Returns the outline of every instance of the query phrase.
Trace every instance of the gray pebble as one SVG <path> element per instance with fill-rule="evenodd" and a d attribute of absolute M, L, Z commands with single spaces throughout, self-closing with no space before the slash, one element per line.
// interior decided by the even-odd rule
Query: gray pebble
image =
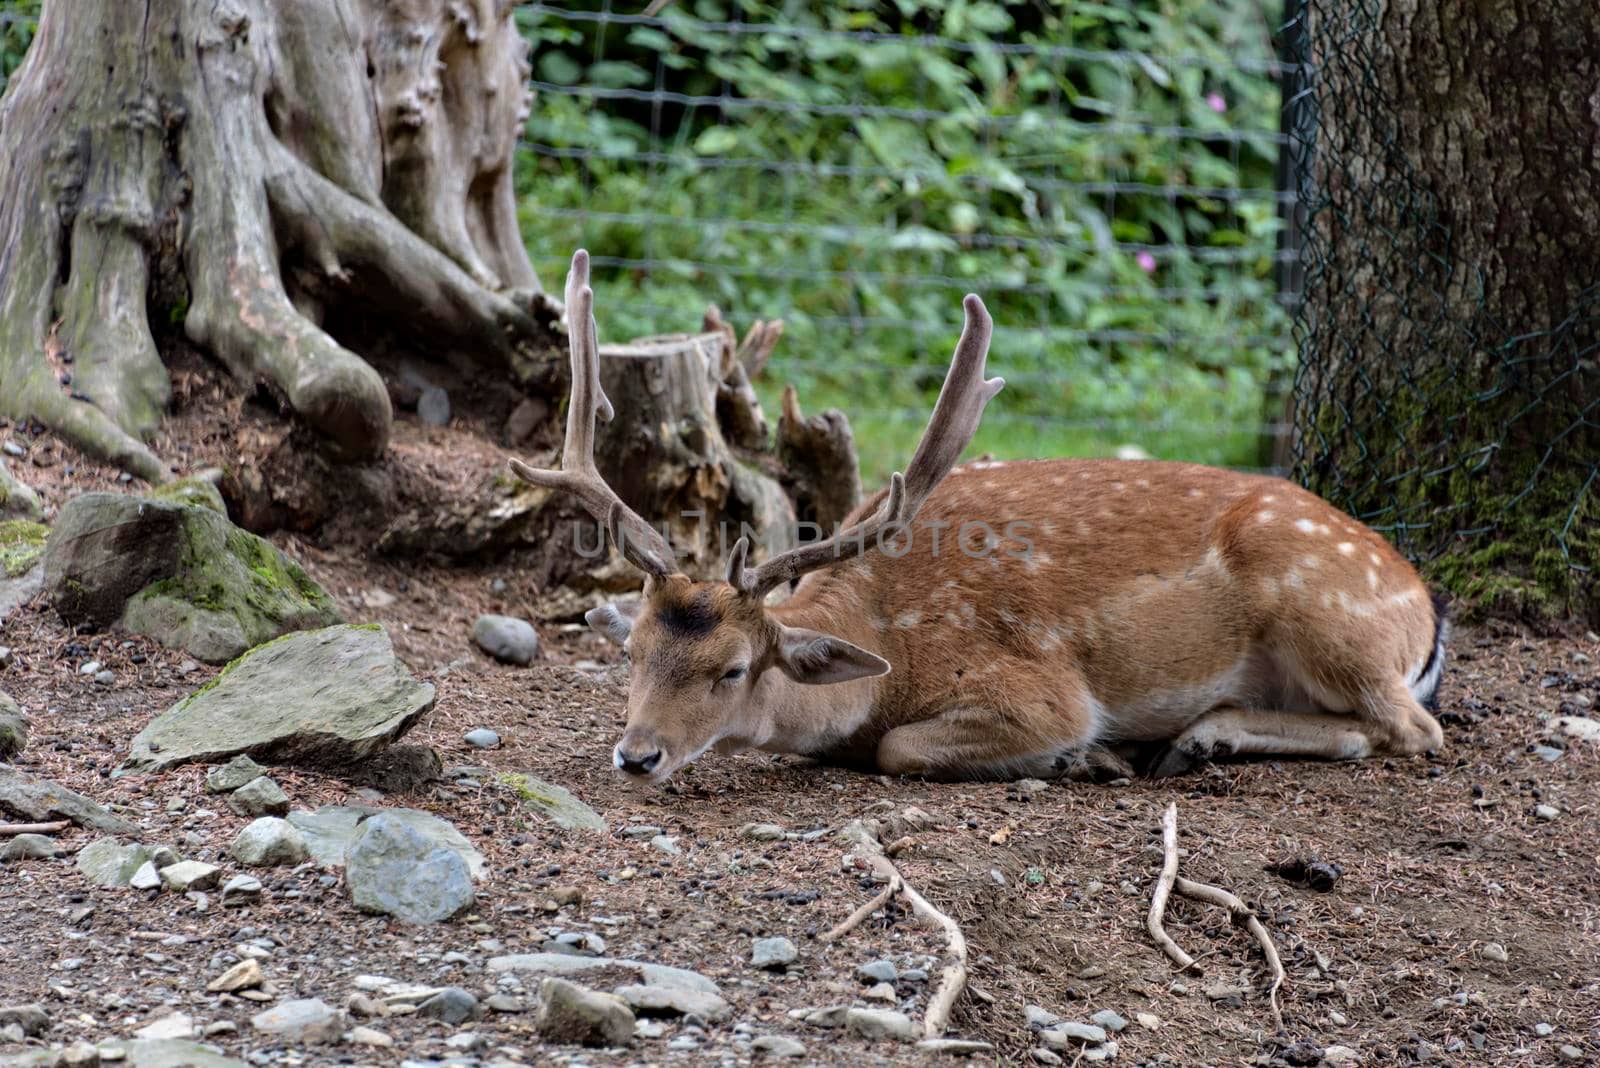
<path fill-rule="evenodd" d="M 856 972 L 857 977 L 862 983 L 896 982 L 898 978 L 898 969 L 892 961 L 885 959 L 879 959 L 860 966 Z"/>
<path fill-rule="evenodd" d="M 474 747 L 484 749 L 494 748 L 500 744 L 500 736 L 492 730 L 485 728 L 478 728 L 467 732 L 464 736 L 464 741 Z"/>
<path fill-rule="evenodd" d="M 417 404 L 418 415 L 427 424 L 438 427 L 442 427 L 448 424 L 451 418 L 451 403 L 447 391 L 440 387 L 430 386 L 422 391 Z"/>

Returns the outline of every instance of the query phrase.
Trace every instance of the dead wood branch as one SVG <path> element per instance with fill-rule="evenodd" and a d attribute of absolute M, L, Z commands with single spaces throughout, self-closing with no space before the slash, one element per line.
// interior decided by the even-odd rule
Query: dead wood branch
<path fill-rule="evenodd" d="M 1257 942 L 1272 976 L 1268 997 L 1275 1024 L 1281 1030 L 1283 1023 L 1278 996 L 1285 979 L 1285 971 L 1271 935 L 1249 907 L 1236 895 L 1220 887 L 1196 882 L 1178 875 L 1177 828 L 1177 809 L 1175 801 L 1168 805 L 1162 817 L 1163 840 L 1163 865 L 1152 899 L 1146 925 L 1153 939 L 1183 969 L 1199 972 L 1195 959 L 1183 951 L 1165 932 L 1163 920 L 1168 899 L 1174 889 L 1183 896 L 1227 909 L 1234 926 L 1243 926 Z"/>
<path fill-rule="evenodd" d="M 49 822 L 5 824 L 0 824 L 0 837 L 12 837 L 27 834 L 49 834 L 58 833 L 65 830 L 71 826 L 71 821 L 64 820 Z"/>
<path fill-rule="evenodd" d="M 954 1005 L 967 983 L 967 949 L 964 935 L 958 923 L 931 903 L 907 883 L 891 859 L 885 854 L 879 836 L 868 825 L 857 822 L 845 828 L 845 834 L 857 847 L 853 854 L 858 864 L 864 864 L 888 883 L 888 888 L 823 937 L 829 941 L 855 927 L 873 911 L 886 905 L 897 890 L 903 894 L 916 917 L 945 934 L 949 959 L 941 974 L 924 1017 L 923 1030 L 925 1038 L 941 1038 L 947 1030 Z"/>

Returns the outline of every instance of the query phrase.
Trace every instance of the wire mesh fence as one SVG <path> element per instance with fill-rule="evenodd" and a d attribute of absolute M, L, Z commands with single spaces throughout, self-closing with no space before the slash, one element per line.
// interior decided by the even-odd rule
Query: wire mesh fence
<path fill-rule="evenodd" d="M 1174 4 L 1157 15 L 1089 5 L 777 5 L 746 0 L 673 4 L 655 18 L 603 1 L 592 5 L 521 4 L 516 15 L 534 46 L 535 103 L 522 182 L 526 231 L 544 274 L 557 275 L 565 251 L 581 243 L 595 253 L 602 329 L 613 335 L 693 329 L 707 300 L 738 319 L 783 316 L 788 329 L 763 389 L 794 381 L 807 407 L 838 405 L 851 415 L 869 477 L 887 473 L 913 441 L 959 328 L 962 293 L 981 292 L 997 322 L 991 363 L 1010 383 L 1002 403 L 991 407 L 976 447 L 1000 455 L 1104 454 L 1131 444 L 1152 455 L 1263 467 L 1283 430 L 1280 386 L 1293 362 L 1289 326 L 1296 248 L 1277 237 L 1295 198 L 1280 187 L 1280 83 L 1291 70 L 1273 51 L 1279 6 L 1252 0 Z"/>

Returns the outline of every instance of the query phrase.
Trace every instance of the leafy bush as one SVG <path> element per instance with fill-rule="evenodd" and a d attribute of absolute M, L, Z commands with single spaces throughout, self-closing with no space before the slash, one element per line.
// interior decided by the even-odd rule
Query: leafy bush
<path fill-rule="evenodd" d="M 1277 109 L 1268 7 L 1262 0 L 1167 0 L 1163 3 L 1006 4 L 984 0 L 829 3 L 682 0 L 656 21 L 594 13 L 599 4 L 521 8 L 539 90 L 520 176 L 525 235 L 548 282 L 559 278 L 567 251 L 582 243 L 597 255 L 602 323 L 610 337 L 695 328 L 705 302 L 716 301 L 737 320 L 782 315 L 789 329 L 763 389 L 770 404 L 784 381 L 795 382 L 808 409 L 837 404 L 853 417 L 870 477 L 905 461 L 959 329 L 961 293 L 980 291 L 998 323 L 990 366 L 1009 380 L 975 446 L 999 455 L 1099 453 L 1130 440 L 1159 455 L 1247 465 L 1258 463 L 1265 385 L 1289 353 L 1286 319 L 1275 300 Z"/>

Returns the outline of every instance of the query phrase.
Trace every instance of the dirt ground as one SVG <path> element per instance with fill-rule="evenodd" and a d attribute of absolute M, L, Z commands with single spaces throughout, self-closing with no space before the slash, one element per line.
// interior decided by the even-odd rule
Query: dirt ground
<path fill-rule="evenodd" d="M 1009 784 L 942 785 L 875 777 L 762 754 L 707 758 L 665 789 L 633 789 L 613 775 L 609 755 L 623 718 L 626 672 L 612 648 L 574 626 L 543 626 L 543 661 L 526 670 L 494 664 L 470 645 L 469 628 L 480 611 L 526 612 L 538 593 L 518 578 L 517 557 L 471 567 L 370 558 L 358 548 L 276 537 L 335 596 L 350 622 L 382 622 L 414 672 L 438 686 L 438 706 L 407 739 L 436 747 L 446 763 L 533 774 L 568 788 L 606 817 L 611 834 L 557 831 L 486 775 L 380 801 L 427 809 L 451 821 L 488 856 L 493 874 L 471 916 L 423 929 L 357 913 L 336 880 L 313 868 L 265 870 L 262 903 L 238 910 L 177 895 L 91 888 L 67 859 L 0 865 L 0 1005 L 40 1001 L 53 1016 L 52 1043 L 124 1036 L 170 1010 L 239 1026 L 208 1040 L 256 1063 L 369 1063 L 505 1057 L 540 1064 L 749 1063 L 748 1035 L 787 1034 L 806 1043 L 805 1064 L 923 1064 L 926 1055 L 805 1025 L 788 1013 L 862 998 L 856 967 L 881 957 L 936 973 L 942 942 L 898 907 L 831 945 L 816 939 L 875 891 L 841 866 L 840 826 L 873 814 L 913 838 L 896 860 L 910 882 L 963 925 L 972 959 L 970 992 L 959 1001 L 951 1034 L 996 1044 L 978 1063 L 1031 1064 L 1025 1004 L 1083 1022 L 1100 1009 L 1160 1019 L 1121 1032 L 1119 1063 L 1184 1065 L 1316 1064 L 1327 1046 L 1353 1049 L 1360 1063 L 1531 1066 L 1600 1062 L 1600 745 L 1562 737 L 1553 720 L 1600 703 L 1600 641 L 1592 634 L 1541 638 L 1506 625 L 1455 634 L 1441 695 L 1447 745 L 1436 757 L 1336 765 L 1285 761 L 1216 766 L 1182 779 L 1106 786 L 1055 784 L 1033 797 Z M 262 1005 L 204 989 L 250 938 L 273 940 L 266 968 L 274 997 L 346 1001 L 363 973 L 494 993 L 487 957 L 536 950 L 554 932 L 598 932 L 613 955 L 694 968 L 720 982 L 734 1020 L 698 1033 L 677 1021 L 623 1053 L 540 1047 L 527 1014 L 499 1014 L 470 1025 L 486 1044 L 468 1055 L 443 1045 L 455 1029 L 405 1016 L 371 1021 L 398 1040 L 393 1051 L 346 1046 L 292 1055 L 261 1044 L 247 1021 Z M 17 763 L 129 812 L 150 842 L 175 842 L 186 856 L 238 868 L 223 851 L 245 821 L 205 794 L 200 766 L 142 778 L 109 778 L 139 728 L 215 673 L 139 638 L 70 632 L 39 599 L 0 626 L 0 642 L 15 651 L 0 683 L 31 714 L 34 738 Z M 1274 1033 L 1258 950 L 1221 910 L 1176 900 L 1167 927 L 1204 973 L 1178 976 L 1143 928 L 1160 861 L 1159 814 L 1177 801 L 1186 875 L 1239 893 L 1273 932 L 1286 966 L 1282 1032 Z M 53 504 L 116 476 L 42 438 L 14 468 Z M 353 781 L 281 767 L 272 772 L 298 807 L 358 800 Z M 193 470 L 229 459 L 230 438 L 222 431 L 184 436 L 180 426 L 166 443 Z M 1343 873 L 1326 892 L 1291 883 L 1267 866 L 1308 857 L 1338 865 Z M 750 967 L 752 938 L 786 934 L 801 948 L 785 974 Z M 449 434 L 401 419 L 399 447 L 450 451 Z M 637 822 L 677 835 L 680 856 L 619 833 Z M 753 821 L 821 835 L 762 843 L 740 834 Z M 901 983 L 899 1007 L 920 1018 L 933 983 Z M 496 730 L 502 747 L 476 751 L 461 736 L 476 726 Z M 581 905 L 545 910 L 555 887 L 581 889 Z M 110 688 L 76 672 L 90 658 L 115 672 Z M 99 836 L 76 828 L 59 839 L 71 851 Z M 696 1049 L 668 1049 L 688 1034 Z"/>

